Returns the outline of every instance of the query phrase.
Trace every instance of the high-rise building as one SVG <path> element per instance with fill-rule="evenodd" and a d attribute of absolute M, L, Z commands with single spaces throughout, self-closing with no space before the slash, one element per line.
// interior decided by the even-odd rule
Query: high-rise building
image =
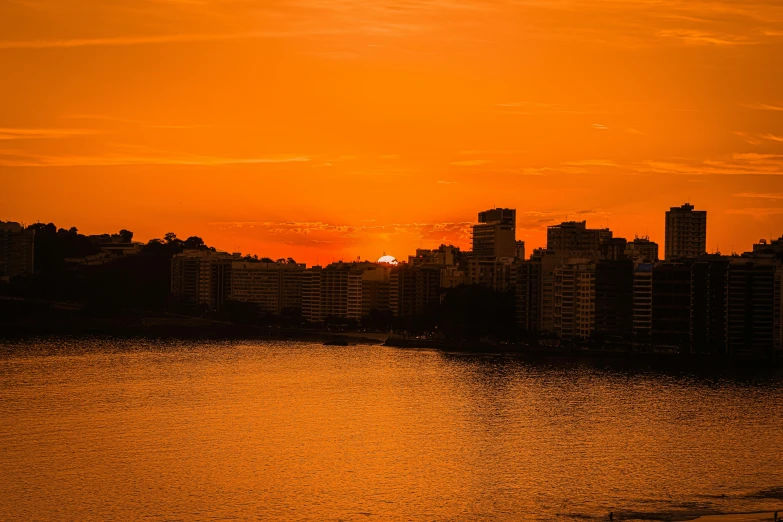
<path fill-rule="evenodd" d="M 314 266 L 305 270 L 302 280 L 302 318 L 306 321 L 313 323 L 321 323 L 325 317 L 321 305 L 321 276 L 323 272 L 323 267 L 319 266 Z"/>
<path fill-rule="evenodd" d="M 633 340 L 635 347 L 643 349 L 649 347 L 651 342 L 652 322 L 652 289 L 653 264 L 649 263 L 639 263 L 634 268 L 632 316 L 633 318 Z"/>
<path fill-rule="evenodd" d="M 541 329 L 542 269 L 541 257 L 535 257 L 530 260 L 519 262 L 516 267 L 515 295 L 516 303 L 516 321 L 519 328 L 524 332 L 530 334 L 537 334 Z"/>
<path fill-rule="evenodd" d="M 279 262 L 275 263 L 259 262 L 234 262 L 231 266 L 230 298 L 235 301 L 256 303 L 262 312 L 279 316 L 301 310 L 302 306 L 302 283 L 305 270 L 305 264 L 287 263 Z"/>
<path fill-rule="evenodd" d="M 634 268 L 634 263 L 629 260 L 607 260 L 597 261 L 595 272 L 595 333 L 599 338 L 613 342 L 631 342 L 633 337 Z"/>
<path fill-rule="evenodd" d="M 687 203 L 679 207 L 672 207 L 666 213 L 665 236 L 665 260 L 694 259 L 706 253 L 707 221 L 707 211 L 695 211 L 693 205 Z"/>
<path fill-rule="evenodd" d="M 231 268 L 236 257 L 224 252 L 217 252 L 206 250 L 188 250 L 172 257 L 171 268 L 171 292 L 174 297 L 178 298 L 183 305 L 190 307 L 200 306 L 213 311 L 220 310 L 224 302 L 230 295 Z"/>
<path fill-rule="evenodd" d="M 640 263 L 654 263 L 658 261 L 658 252 L 659 248 L 657 243 L 650 241 L 648 237 L 635 237 L 633 241 L 627 243 L 626 252 L 626 256 L 630 259 Z"/>
<path fill-rule="evenodd" d="M 775 324 L 776 300 L 775 281 L 776 264 L 761 261 L 757 262 L 733 258 L 728 271 L 726 310 L 726 350 L 729 355 L 742 354 L 765 355 L 770 353 L 773 349 L 775 337 Z"/>
<path fill-rule="evenodd" d="M 473 226 L 473 245 L 472 252 L 474 256 L 493 258 L 505 257 L 514 258 L 516 254 L 516 239 L 515 235 L 516 221 L 516 209 L 496 208 L 478 213 L 478 224 Z"/>
<path fill-rule="evenodd" d="M 509 290 L 513 287 L 514 263 L 512 258 L 490 258 L 474 256 L 468 256 L 463 263 L 466 268 L 467 280 L 468 284 L 484 286 L 497 291 L 505 291 Z"/>
<path fill-rule="evenodd" d="M 597 255 L 601 249 L 600 245 L 602 241 L 606 241 L 612 238 L 612 234 L 610 230 L 606 229 L 588 229 L 585 221 L 577 222 L 571 221 L 548 227 L 547 232 L 547 250 L 582 256 L 585 255 Z"/>
<path fill-rule="evenodd" d="M 32 275 L 34 267 L 34 238 L 35 230 L 31 228 L 24 228 L 18 223 L 0 221 L 0 280 L 8 280 L 13 277 Z"/>
<path fill-rule="evenodd" d="M 691 266 L 683 263 L 664 263 L 654 267 L 652 278 L 652 345 L 683 351 L 687 351 L 690 343 Z"/>
<path fill-rule="evenodd" d="M 691 265 L 690 352 L 697 353 L 726 354 L 726 317 L 727 287 L 730 258 L 719 256 L 704 256 Z"/>
<path fill-rule="evenodd" d="M 521 240 L 517 240 L 516 243 L 516 251 L 515 256 L 517 259 L 524 260 L 526 259 L 526 257 L 525 242 Z"/>
<path fill-rule="evenodd" d="M 347 317 L 357 321 L 370 314 L 372 310 L 389 311 L 390 274 L 391 266 L 371 263 L 357 263 L 350 271 L 348 279 L 348 300 Z"/>
<path fill-rule="evenodd" d="M 409 318 L 422 315 L 440 303 L 440 285 L 441 267 L 436 265 L 412 266 L 406 263 L 402 263 L 392 268 L 390 278 L 390 289 L 389 294 L 390 310 L 395 317 L 404 317 Z"/>
<path fill-rule="evenodd" d="M 626 259 L 626 254 L 628 242 L 625 238 L 616 237 L 618 238 L 613 237 L 601 241 L 600 245 L 601 257 L 606 260 L 619 260 Z"/>
<path fill-rule="evenodd" d="M 554 329 L 559 338 L 566 340 L 579 339 L 587 339 L 593 334 L 595 315 L 595 265 L 586 259 L 572 259 L 554 268 L 553 274 L 554 314 Z"/>

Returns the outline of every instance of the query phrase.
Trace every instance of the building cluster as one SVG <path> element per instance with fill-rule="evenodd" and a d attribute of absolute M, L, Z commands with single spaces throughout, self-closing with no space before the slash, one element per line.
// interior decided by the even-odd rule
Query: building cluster
<path fill-rule="evenodd" d="M 480 285 L 501 292 L 515 292 L 516 321 L 522 335 L 577 344 L 595 343 L 640 350 L 664 350 L 723 354 L 758 353 L 780 348 L 783 340 L 783 239 L 758 243 L 748 254 L 727 256 L 706 253 L 707 214 L 687 204 L 666 211 L 666 238 L 664 259 L 660 261 L 658 245 L 647 237 L 618 238 L 607 228 L 588 228 L 586 221 L 569 221 L 547 228 L 547 245 L 526 257 L 524 242 L 516 240 L 516 210 L 497 207 L 480 213 L 472 231 L 472 250 L 465 251 L 447 244 L 433 250 L 419 249 L 403 263 L 385 257 L 383 262 L 339 262 L 313 267 L 282 260 L 274 263 L 251 261 L 236 254 L 192 250 L 175 256 L 172 262 L 172 293 L 184 302 L 218 311 L 227 301 L 254 302 L 262 312 L 275 315 L 300 314 L 303 320 L 317 324 L 333 319 L 359 321 L 375 312 L 385 312 L 396 318 L 415 318 L 437 308 L 450 288 L 465 285 Z"/>
<path fill-rule="evenodd" d="M 0 221 L 0 281 L 8 281 L 13 277 L 29 275 L 33 273 L 34 245 L 35 229 L 27 228 L 15 222 L 6 222 Z"/>
<path fill-rule="evenodd" d="M 707 216 L 705 211 L 696 211 L 692 205 L 686 204 L 666 211 L 665 259 L 658 260 L 658 246 L 646 238 L 626 239 L 613 237 L 608 229 L 589 229 L 584 222 L 568 222 L 548 228 L 547 248 L 535 250 L 529 260 L 519 263 L 516 272 L 517 321 L 522 330 L 567 341 L 611 344 L 641 350 L 667 350 L 683 352 L 720 354 L 763 353 L 781 349 L 783 301 L 783 238 L 768 243 L 763 241 L 743 255 L 723 256 L 706 252 Z"/>

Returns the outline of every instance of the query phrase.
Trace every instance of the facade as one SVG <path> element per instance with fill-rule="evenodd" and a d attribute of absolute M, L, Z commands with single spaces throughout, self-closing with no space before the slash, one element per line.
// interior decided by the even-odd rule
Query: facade
<path fill-rule="evenodd" d="M 696 211 L 692 205 L 687 203 L 679 207 L 672 207 L 666 213 L 665 236 L 665 259 L 668 261 L 680 259 L 694 259 L 706 254 L 707 220 L 707 211 Z"/>
<path fill-rule="evenodd" d="M 633 300 L 632 304 L 633 338 L 634 345 L 638 347 L 647 347 L 651 344 L 652 322 L 652 299 L 653 287 L 652 283 L 653 269 L 653 264 L 649 263 L 640 263 L 635 266 L 633 280 Z"/>
<path fill-rule="evenodd" d="M 181 301 L 183 305 L 190 307 L 203 307 L 209 310 L 218 311 L 230 294 L 231 269 L 236 257 L 226 253 L 201 250 L 189 250 L 173 256 L 171 270 L 171 294 Z"/>
<path fill-rule="evenodd" d="M 633 338 L 634 271 L 634 263 L 629 260 L 608 260 L 597 261 L 595 272 L 595 332 L 601 339 L 616 342 L 631 342 Z"/>
<path fill-rule="evenodd" d="M 468 284 L 484 286 L 492 289 L 496 291 L 506 291 L 513 288 L 513 258 L 506 258 L 482 257 L 470 255 L 464 261 Z"/>
<path fill-rule="evenodd" d="M 358 321 L 367 316 L 374 310 L 389 311 L 389 299 L 391 266 L 368 263 L 359 263 L 351 269 L 348 279 L 348 297 L 347 318 Z"/>
<path fill-rule="evenodd" d="M 774 344 L 775 315 L 776 307 L 775 277 L 776 264 L 735 259 L 729 265 L 727 284 L 726 317 L 726 351 L 729 355 L 742 354 L 764 355 L 772 351 Z"/>
<path fill-rule="evenodd" d="M 697 353 L 726 354 L 726 313 L 728 272 L 730 264 L 729 258 L 718 256 L 705 256 L 694 263 L 691 268 L 691 300 L 690 313 L 691 321 L 690 352 Z"/>
<path fill-rule="evenodd" d="M 554 316 L 554 330 L 559 337 L 564 340 L 587 339 L 592 333 L 594 327 L 595 307 L 595 265 L 585 259 L 573 259 L 556 267 L 553 272 Z"/>
<path fill-rule="evenodd" d="M 439 304 L 441 288 L 440 282 L 441 266 L 420 266 L 416 267 L 405 264 L 400 264 L 393 268 L 390 275 L 390 289 L 389 294 L 390 310 L 395 317 L 415 317 L 423 314 Z"/>
<path fill-rule="evenodd" d="M 652 344 L 658 347 L 684 351 L 688 350 L 690 342 L 691 265 L 683 263 L 665 263 L 654 267 L 652 278 Z"/>
<path fill-rule="evenodd" d="M 473 226 L 472 249 L 473 254 L 480 257 L 495 258 L 504 257 L 515 258 L 517 249 L 515 232 L 516 226 L 516 209 L 497 208 L 478 213 L 478 224 Z"/>
<path fill-rule="evenodd" d="M 13 277 L 32 275 L 34 270 L 34 247 L 35 233 L 34 229 L 28 229 L 15 222 L 0 222 L 0 280 L 8 280 Z"/>
<path fill-rule="evenodd" d="M 459 248 L 452 245 L 445 245 L 441 244 L 438 249 L 431 250 L 425 249 L 416 249 L 416 256 L 409 256 L 408 263 L 412 266 L 418 266 L 428 264 L 433 264 L 449 266 L 458 265 L 464 255 Z"/>
<path fill-rule="evenodd" d="M 523 332 L 530 334 L 538 334 L 541 330 L 542 271 L 542 264 L 539 258 L 521 262 L 517 264 L 516 271 L 515 289 L 516 323 Z"/>
<path fill-rule="evenodd" d="M 571 221 L 548 227 L 547 232 L 547 250 L 566 253 L 573 255 L 585 255 L 598 254 L 601 250 L 601 242 L 606 241 L 612 238 L 612 233 L 607 229 L 588 229 L 586 226 L 586 221 L 577 222 Z"/>
<path fill-rule="evenodd" d="M 658 262 L 658 256 L 659 248 L 657 243 L 650 241 L 648 237 L 635 237 L 633 241 L 627 243 L 626 252 L 626 257 L 640 263 L 654 263 Z"/>
<path fill-rule="evenodd" d="M 305 270 L 302 279 L 302 317 L 305 321 L 313 323 L 321 323 L 324 318 L 324 313 L 321 306 L 321 275 L 324 269 L 320 266 L 314 266 Z"/>
<path fill-rule="evenodd" d="M 230 298 L 235 301 L 256 303 L 262 312 L 279 316 L 302 309 L 302 287 L 305 265 L 292 263 L 234 262 L 231 266 L 231 273 Z"/>

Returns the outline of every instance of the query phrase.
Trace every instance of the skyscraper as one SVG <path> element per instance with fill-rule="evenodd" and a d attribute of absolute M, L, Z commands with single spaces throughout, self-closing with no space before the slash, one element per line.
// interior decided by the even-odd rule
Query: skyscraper
<path fill-rule="evenodd" d="M 695 211 L 691 204 L 687 203 L 679 207 L 672 207 L 666 213 L 665 238 L 665 260 L 689 258 L 696 258 L 706 253 L 707 217 L 707 211 Z"/>
<path fill-rule="evenodd" d="M 483 257 L 490 257 L 494 258 L 503 257 L 515 258 L 517 251 L 515 235 L 516 209 L 496 208 L 478 213 L 478 224 L 473 226 L 473 255 Z"/>

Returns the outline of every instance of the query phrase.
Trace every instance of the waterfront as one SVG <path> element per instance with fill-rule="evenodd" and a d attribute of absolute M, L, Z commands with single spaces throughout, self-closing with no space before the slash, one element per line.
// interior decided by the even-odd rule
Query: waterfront
<path fill-rule="evenodd" d="M 780 422 L 783 417 L 783 375 L 778 371 L 687 373 L 601 366 L 597 363 L 534 364 L 509 357 L 446 354 L 429 350 L 402 350 L 379 346 L 342 347 L 280 342 L 201 342 L 159 343 L 150 341 L 58 339 L 0 345 L 0 464 L 5 485 L 0 507 L 0 519 L 163 520 L 231 519 L 356 520 L 541 520 L 600 519 L 612 510 L 620 520 L 687 519 L 703 514 L 774 509 L 783 503 L 783 444 Z"/>

